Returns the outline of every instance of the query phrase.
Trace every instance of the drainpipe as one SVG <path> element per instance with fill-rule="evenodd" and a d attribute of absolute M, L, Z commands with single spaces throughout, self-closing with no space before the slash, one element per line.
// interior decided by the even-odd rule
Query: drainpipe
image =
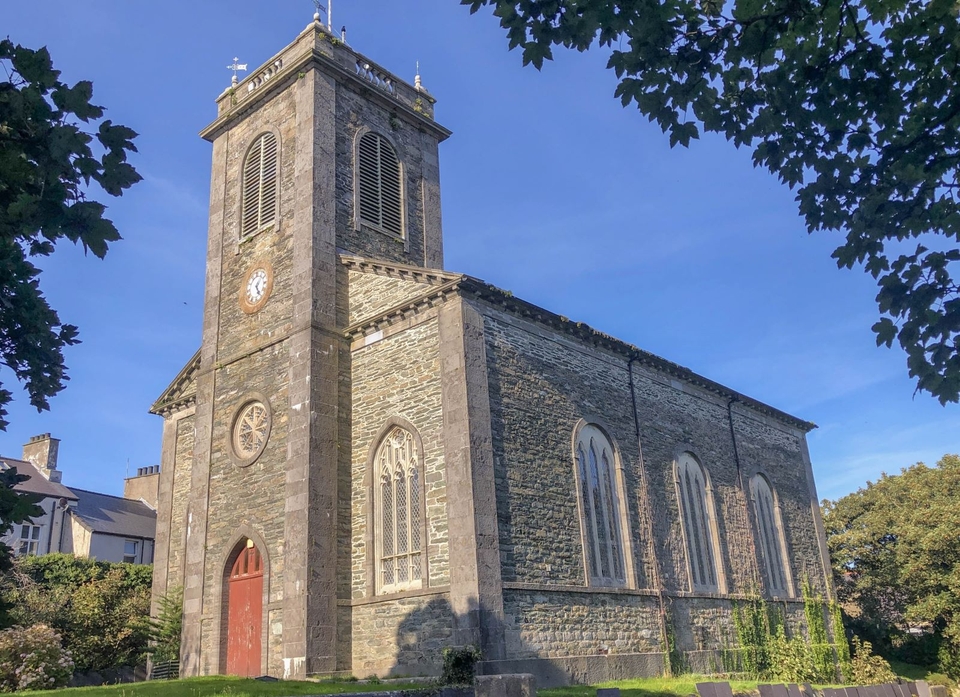
<path fill-rule="evenodd" d="M 48 542 L 46 554 L 52 553 L 52 547 L 53 531 L 55 524 L 56 512 L 58 507 L 57 502 L 51 501 L 50 524 L 50 528 L 48 534 Z"/>
<path fill-rule="evenodd" d="M 734 396 L 729 399 L 727 404 L 729 428 L 733 447 L 735 462 L 738 476 L 738 480 L 741 490 L 746 495 L 743 484 L 742 471 L 733 421 L 732 405 L 739 401 L 738 397 Z"/>
<path fill-rule="evenodd" d="M 657 591 L 660 619 L 661 641 L 664 648 L 664 666 L 665 672 L 670 673 L 670 652 L 668 624 L 663 584 L 661 580 L 660 565 L 656 550 L 653 532 L 653 518 L 651 509 L 649 529 L 649 543 L 653 561 L 654 581 Z M 633 363 L 638 360 L 639 355 L 634 351 L 628 362 L 628 377 L 636 439 L 641 466 L 640 471 L 644 496 L 648 509 L 651 504 L 646 482 L 647 479 L 643 470 L 643 462 L 641 438 L 633 371 Z"/>

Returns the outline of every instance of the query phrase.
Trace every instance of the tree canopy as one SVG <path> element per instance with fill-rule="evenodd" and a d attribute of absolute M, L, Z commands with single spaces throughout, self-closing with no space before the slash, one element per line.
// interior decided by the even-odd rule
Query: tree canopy
<path fill-rule="evenodd" d="M 960 60 L 960 22 L 954 0 L 460 0 L 473 12 L 490 5 L 508 36 L 510 48 L 522 48 L 523 62 L 540 69 L 558 46 L 584 51 L 595 45 L 611 49 L 608 65 L 620 79 L 615 93 L 625 106 L 632 104 L 669 134 L 670 145 L 687 145 L 703 131 L 720 133 L 737 146 L 752 147 L 754 165 L 764 167 L 793 189 L 808 231 L 839 231 L 847 237 L 833 254 L 839 267 L 863 266 L 878 282 L 879 321 L 873 325 L 878 345 L 891 346 L 896 339 L 906 352 L 909 373 L 918 386 L 945 403 L 960 400 L 960 288 L 954 277 L 959 259 L 960 211 L 958 168 L 960 161 L 960 95 L 955 78 Z"/>
<path fill-rule="evenodd" d="M 960 455 L 945 455 L 934 468 L 919 463 L 895 475 L 883 475 L 878 481 L 836 501 L 824 501 L 824 519 L 838 597 L 854 618 L 854 625 L 886 651 L 909 650 L 916 653 L 925 651 L 927 660 L 936 658 L 936 645 L 940 643 L 940 666 L 954 678 L 960 677 Z M 899 654 L 900 658 L 922 663 L 923 657 Z M 915 640 L 915 631 L 932 640 L 927 642 Z"/>
<path fill-rule="evenodd" d="M 66 238 L 102 259 L 111 243 L 121 238 L 113 222 L 103 216 L 107 207 L 90 197 L 93 188 L 115 197 L 142 178 L 126 160 L 128 151 L 135 151 L 133 130 L 102 119 L 105 109 L 92 103 L 92 83 L 83 80 L 71 86 L 62 83 L 46 48 L 31 51 L 7 39 L 0 41 L 0 65 L 8 78 L 0 83 L 0 363 L 10 369 L 28 393 L 31 404 L 40 411 L 49 407 L 48 399 L 61 390 L 67 378 L 62 349 L 78 342 L 76 326 L 63 323 L 41 292 L 39 282 L 40 270 L 30 259 L 51 254 L 57 241 Z M 0 384 L 0 430 L 6 429 L 6 408 L 13 394 Z M 96 141 L 97 153 L 91 146 Z"/>
<path fill-rule="evenodd" d="M 62 349 L 78 342 L 76 326 L 64 324 L 39 289 L 40 270 L 30 259 L 51 254 L 57 241 L 66 238 L 102 259 L 111 243 L 121 238 L 114 224 L 104 216 L 106 206 L 90 198 L 91 186 L 115 197 L 142 178 L 126 160 L 128 151 L 135 151 L 133 130 L 102 119 L 104 108 L 92 104 L 92 83 L 83 80 L 71 86 L 62 83 L 46 48 L 32 50 L 0 39 L 0 65 L 7 78 L 0 82 L 0 365 L 7 367 L 27 390 L 31 404 L 39 410 L 49 409 L 48 399 L 63 389 L 67 376 Z M 0 536 L 42 511 L 35 505 L 37 498 L 14 491 L 13 487 L 26 478 L 11 469 L 0 472 Z M 0 430 L 6 430 L 7 407 L 13 394 L 0 383 Z M 0 542 L 0 571 L 10 570 L 10 549 Z M 90 145 L 97 140 L 98 154 Z"/>

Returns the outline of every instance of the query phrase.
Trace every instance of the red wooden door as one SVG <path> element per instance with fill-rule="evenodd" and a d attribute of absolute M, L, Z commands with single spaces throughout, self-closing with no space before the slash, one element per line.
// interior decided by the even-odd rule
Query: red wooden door
<path fill-rule="evenodd" d="M 261 556 L 256 546 L 247 546 L 240 553 L 231 570 L 228 586 L 227 664 L 226 674 L 248 677 L 254 677 L 261 674 L 261 647 L 263 572 Z"/>

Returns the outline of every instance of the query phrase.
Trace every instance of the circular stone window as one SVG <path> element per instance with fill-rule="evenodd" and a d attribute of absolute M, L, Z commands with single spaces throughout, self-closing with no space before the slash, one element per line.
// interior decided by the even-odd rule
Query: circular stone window
<path fill-rule="evenodd" d="M 272 417 L 268 402 L 258 396 L 245 402 L 237 412 L 233 422 L 232 435 L 232 453 L 236 462 L 240 466 L 246 466 L 252 464 L 262 453 L 270 433 Z"/>

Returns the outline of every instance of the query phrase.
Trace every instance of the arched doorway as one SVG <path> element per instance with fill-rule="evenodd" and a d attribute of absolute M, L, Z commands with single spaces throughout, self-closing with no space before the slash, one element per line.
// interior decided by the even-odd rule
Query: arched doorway
<path fill-rule="evenodd" d="M 232 566 L 227 579 L 227 633 L 226 674 L 253 677 L 261 674 L 262 597 L 263 591 L 263 563 L 261 554 L 253 541 L 248 539 L 237 546 L 242 546 Z"/>

